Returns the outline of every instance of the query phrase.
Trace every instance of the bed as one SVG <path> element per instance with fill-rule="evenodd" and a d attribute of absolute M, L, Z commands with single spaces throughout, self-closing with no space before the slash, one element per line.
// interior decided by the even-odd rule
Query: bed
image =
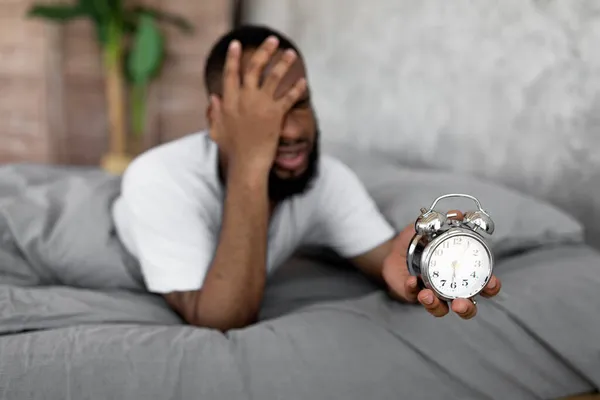
<path fill-rule="evenodd" d="M 159 297 L 146 293 L 138 268 L 119 243 L 109 217 L 110 204 L 119 191 L 120 178 L 95 169 L 65 168 L 23 164 L 0 166 L 0 399 L 264 399 L 503 399 L 551 399 L 591 392 L 600 388 L 600 319 L 600 253 L 585 243 L 582 225 L 570 216 L 547 203 L 504 187 L 467 176 L 349 157 L 345 160 L 359 175 L 389 221 L 400 229 L 413 219 L 420 208 L 444 192 L 460 191 L 476 195 L 498 224 L 491 245 L 498 259 L 497 274 L 503 281 L 503 291 L 495 300 L 480 300 L 478 317 L 466 322 L 451 314 L 441 320 L 430 316 L 419 306 L 398 304 L 326 248 L 303 248 L 270 277 L 259 324 L 224 333 L 185 325 Z M 470 204 L 450 202 L 443 207 L 467 208 Z"/>

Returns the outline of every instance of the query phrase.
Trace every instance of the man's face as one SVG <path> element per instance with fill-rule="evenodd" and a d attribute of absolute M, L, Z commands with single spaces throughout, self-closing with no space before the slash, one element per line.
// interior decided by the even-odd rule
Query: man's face
<path fill-rule="evenodd" d="M 310 94 L 308 89 L 297 103 L 291 108 L 285 116 L 282 124 L 278 150 L 271 169 L 269 179 L 269 194 L 272 201 L 280 201 L 286 198 L 305 191 L 317 173 L 318 154 L 318 131 L 317 124 L 310 99 Z M 288 72 L 283 78 L 275 94 L 276 99 L 285 95 L 300 78 L 306 78 L 306 70 L 303 61 L 299 59 L 291 66 Z M 283 53 L 279 50 L 265 69 L 263 77 L 267 75 L 280 58 Z M 241 62 L 241 68 L 244 72 L 254 51 L 244 51 Z"/>
<path fill-rule="evenodd" d="M 295 171 L 283 169 L 277 164 L 277 158 L 271 170 L 269 176 L 269 198 L 273 201 L 281 201 L 294 195 L 300 194 L 309 188 L 312 181 L 318 173 L 319 148 L 318 147 L 318 131 L 315 131 L 313 140 L 307 141 L 301 146 L 306 146 L 306 155 L 302 155 L 305 166 Z M 280 144 L 281 152 L 286 152 L 285 145 Z"/>

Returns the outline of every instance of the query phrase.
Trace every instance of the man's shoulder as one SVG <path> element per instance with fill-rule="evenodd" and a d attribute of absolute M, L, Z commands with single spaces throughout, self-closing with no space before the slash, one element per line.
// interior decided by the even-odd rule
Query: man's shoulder
<path fill-rule="evenodd" d="M 358 179 L 354 170 L 348 165 L 340 159 L 330 154 L 322 154 L 320 157 L 319 184 L 327 186 L 334 184 L 344 184 L 349 180 L 353 181 Z"/>
<path fill-rule="evenodd" d="M 207 132 L 203 131 L 187 135 L 159 145 L 149 149 L 137 156 L 131 163 L 126 172 L 133 170 L 151 169 L 168 165 L 174 168 L 179 167 L 191 167 L 207 160 L 215 146 L 210 139 Z"/>
<path fill-rule="evenodd" d="M 320 166 L 319 177 L 314 186 L 314 196 L 320 204 L 329 204 L 336 208 L 341 203 L 349 203 L 349 198 L 359 199 L 369 195 L 365 184 L 358 173 L 348 164 L 335 156 L 323 154 L 320 158 Z"/>
<path fill-rule="evenodd" d="M 165 190 L 189 191 L 200 186 L 206 187 L 215 185 L 217 178 L 216 170 L 217 156 L 217 149 L 215 144 L 211 141 L 206 132 L 197 132 L 152 148 L 141 154 L 134 159 L 123 174 L 123 191 L 143 187 L 145 191 L 159 192 Z"/>

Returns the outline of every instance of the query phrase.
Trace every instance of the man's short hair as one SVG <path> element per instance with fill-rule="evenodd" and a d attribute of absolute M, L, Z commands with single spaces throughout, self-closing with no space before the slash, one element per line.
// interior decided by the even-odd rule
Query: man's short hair
<path fill-rule="evenodd" d="M 220 38 L 214 45 L 209 53 L 208 57 L 205 64 L 204 75 L 204 83 L 208 94 L 215 94 L 220 95 L 222 91 L 222 75 L 229 45 L 231 41 L 238 40 L 241 44 L 243 50 L 256 49 L 270 36 L 274 36 L 278 38 L 279 42 L 279 48 L 283 50 L 292 49 L 300 56 L 297 46 L 287 37 L 281 33 L 265 26 L 257 25 L 244 25 L 234 29 Z"/>

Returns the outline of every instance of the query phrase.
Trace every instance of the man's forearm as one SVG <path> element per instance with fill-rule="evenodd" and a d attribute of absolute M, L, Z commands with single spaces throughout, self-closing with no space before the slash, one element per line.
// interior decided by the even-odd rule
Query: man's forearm
<path fill-rule="evenodd" d="M 269 217 L 268 178 L 267 174 L 251 174 L 234 170 L 229 173 L 220 237 L 212 265 L 208 272 L 201 292 L 197 299 L 194 316 L 199 324 L 225 330 L 248 325 L 254 321 L 258 313 L 262 300 L 266 278 L 267 240 Z"/>
<path fill-rule="evenodd" d="M 350 260 L 357 267 L 367 276 L 377 283 L 382 285 L 386 283 L 383 276 L 383 268 L 386 258 L 390 255 L 393 250 L 393 242 L 395 239 L 388 240 L 364 254 L 355 257 Z"/>

